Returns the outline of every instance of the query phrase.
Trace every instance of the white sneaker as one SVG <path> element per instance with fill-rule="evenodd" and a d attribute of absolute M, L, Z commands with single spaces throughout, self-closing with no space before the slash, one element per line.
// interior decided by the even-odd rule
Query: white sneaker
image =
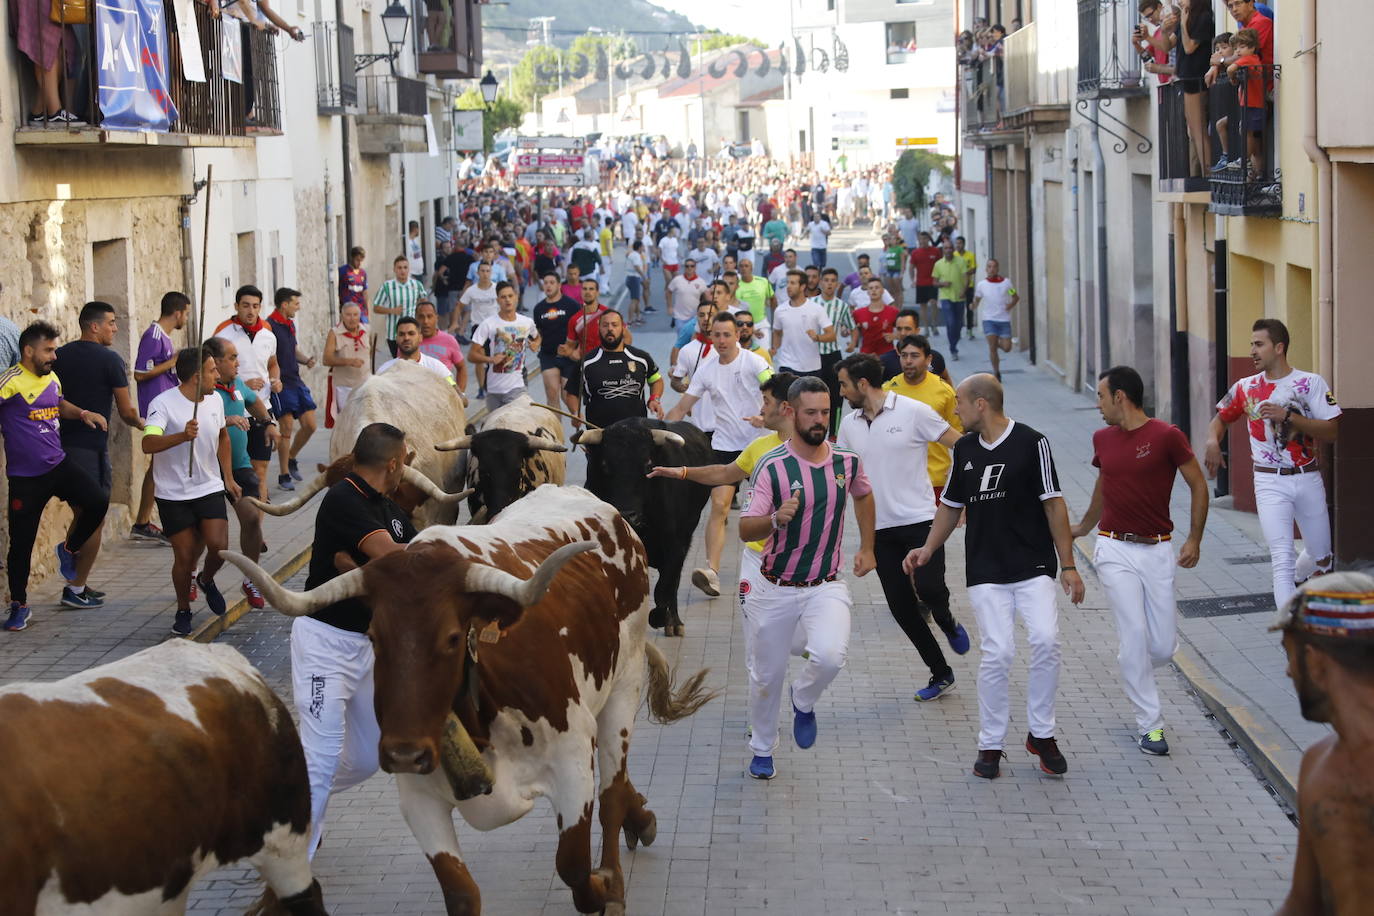
<path fill-rule="evenodd" d="M 716 597 L 721 594 L 719 581 L 717 573 L 709 568 L 698 568 L 693 571 L 691 580 L 693 585 L 709 596 Z"/>

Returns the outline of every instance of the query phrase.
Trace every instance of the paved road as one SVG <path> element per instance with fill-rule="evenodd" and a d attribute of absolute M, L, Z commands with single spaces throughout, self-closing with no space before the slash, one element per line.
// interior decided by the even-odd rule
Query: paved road
<path fill-rule="evenodd" d="M 659 817 L 656 845 L 624 855 L 631 914 L 1080 913 L 1084 914 L 1269 913 L 1286 891 L 1296 830 L 1173 672 L 1162 672 L 1161 685 L 1173 756 L 1146 758 L 1134 746 L 1131 712 L 1116 683 L 1115 635 L 1099 584 L 1087 570 L 1088 598 L 1080 608 L 1060 605 L 1065 667 L 1059 691 L 1059 739 L 1071 766 L 1064 779 L 1045 778 L 1014 739 L 1026 727 L 1018 700 L 1025 695 L 1024 640 L 1012 684 L 1013 720 L 1003 778 L 991 783 L 971 776 L 978 716 L 974 680 L 978 652 L 953 660 L 959 689 L 935 704 L 914 704 L 910 693 L 926 681 L 917 656 L 889 616 L 875 576 L 851 581 L 856 611 L 848 666 L 818 707 L 820 738 L 812 750 L 797 750 L 784 730 L 775 782 L 759 783 L 744 776 L 747 685 L 735 602 L 683 588 L 685 638 L 652 637 L 685 671 L 707 666 L 723 695 L 691 719 L 665 728 L 641 722 L 629 753 L 632 776 Z M 443 913 L 436 883 L 397 811 L 392 780 L 382 775 L 335 799 L 316 869 L 334 914 Z M 550 806 L 541 804 L 523 821 L 484 835 L 461 825 L 463 849 L 489 914 L 571 913 L 570 896 L 553 870 L 556 833 Z M 1073 510 L 1080 510 L 1091 482 L 1080 439 L 1096 418 L 1080 412 L 1088 403 L 1014 358 L 1008 368 L 1008 410 L 1052 436 Z M 246 652 L 279 690 L 289 694 L 286 619 L 266 613 L 249 615 L 222 638 Z M 194 893 L 192 913 L 238 913 L 259 891 L 251 873 L 225 868 Z M 955 533 L 949 562 L 957 615 L 977 638 L 962 582 L 962 534 Z M 637 332 L 637 343 L 666 359 L 667 333 Z M 960 377 L 983 366 L 971 348 L 952 371 Z M 570 466 L 570 483 L 584 477 L 579 455 Z M 736 578 L 732 550 L 721 580 Z M 1226 550 L 1210 536 L 1203 549 Z"/>

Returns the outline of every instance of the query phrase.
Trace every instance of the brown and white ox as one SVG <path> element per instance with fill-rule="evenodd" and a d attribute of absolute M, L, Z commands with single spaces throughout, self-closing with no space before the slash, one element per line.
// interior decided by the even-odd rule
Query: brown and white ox
<path fill-rule="evenodd" d="M 452 817 L 454 807 L 475 829 L 490 830 L 512 822 L 530 811 L 541 794 L 551 798 L 560 834 L 555 866 L 580 912 L 624 913 L 625 892 L 617 840 L 622 828 L 629 847 L 654 840 L 657 820 L 628 778 L 626 757 L 647 674 L 650 712 L 657 722 L 672 722 L 690 715 L 714 695 L 703 689 L 704 669 L 675 691 L 666 658 L 646 637 L 649 596 L 648 569 L 642 542 L 615 510 L 583 489 L 546 485 L 508 507 L 488 526 L 430 527 L 404 550 L 389 554 L 306 593 L 289 592 L 238 554 L 223 554 L 257 581 L 274 607 L 290 615 L 305 614 L 348 596 L 364 596 L 371 602 L 381 766 L 396 775 L 403 815 L 438 876 L 450 915 L 480 913 L 480 893 L 463 861 Z M 486 795 L 457 790 L 444 752 L 446 731 L 459 726 L 472 737 L 493 777 Z M 597 800 L 603 838 L 600 868 L 591 867 L 591 820 Z"/>
<path fill-rule="evenodd" d="M 468 456 L 465 486 L 474 491 L 468 503 L 472 521 L 478 523 L 495 516 L 507 506 L 544 484 L 562 485 L 565 480 L 567 446 L 564 442 L 561 418 L 537 403 L 526 393 L 486 416 L 479 427 L 468 426 L 464 436 L 434 446 L 441 451 L 465 450 Z"/>
<path fill-rule="evenodd" d="M 224 864 L 248 858 L 269 885 L 263 913 L 325 914 L 318 883 L 313 880 L 308 856 L 310 791 L 303 751 L 289 711 L 248 661 L 233 648 L 173 640 L 56 682 L 11 684 L 0 688 L 0 759 L 5 762 L 0 799 L 0 914 L 123 916 L 182 913 L 195 880 Z"/>
<path fill-rule="evenodd" d="M 330 463 L 289 501 L 270 505 L 250 498 L 266 515 L 283 516 L 302 508 L 316 493 L 337 483 L 352 470 L 352 451 L 361 430 L 373 423 L 386 422 L 405 432 L 409 456 L 406 477 L 391 497 L 411 515 L 418 529 L 434 524 L 452 524 L 457 518 L 459 505 L 470 493 L 460 492 L 465 470 L 457 456 L 436 450 L 435 445 L 462 436 L 466 427 L 465 409 L 454 388 L 432 371 L 401 361 L 380 374 L 372 376 L 352 392 L 333 429 L 330 444 Z"/>

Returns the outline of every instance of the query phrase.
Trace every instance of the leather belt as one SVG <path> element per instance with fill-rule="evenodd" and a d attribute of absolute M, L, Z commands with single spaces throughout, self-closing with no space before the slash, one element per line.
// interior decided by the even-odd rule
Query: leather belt
<path fill-rule="evenodd" d="M 806 581 L 794 581 L 781 579 L 774 575 L 764 572 L 763 575 L 766 580 L 773 584 L 786 587 L 807 588 L 818 586 L 826 583 L 836 581 L 837 575 L 833 573 L 827 577 Z"/>
<path fill-rule="evenodd" d="M 1300 467 L 1276 467 L 1255 465 L 1253 470 L 1257 473 L 1275 474 L 1282 476 L 1289 476 L 1302 474 L 1319 470 L 1314 462 Z"/>
<path fill-rule="evenodd" d="M 1154 544 L 1171 541 L 1171 534 L 1149 535 L 1143 535 L 1127 532 L 1119 532 L 1104 530 L 1099 530 L 1099 535 L 1130 543 Z"/>

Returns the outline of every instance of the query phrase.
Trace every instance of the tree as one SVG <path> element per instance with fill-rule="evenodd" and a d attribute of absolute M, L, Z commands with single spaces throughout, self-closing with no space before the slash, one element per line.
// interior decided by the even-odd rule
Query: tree
<path fill-rule="evenodd" d="M 926 206 L 926 189 L 931 173 L 949 174 L 948 158 L 935 153 L 908 149 L 901 154 L 893 168 L 892 180 L 895 202 L 898 207 L 910 208 L 914 212 Z"/>
<path fill-rule="evenodd" d="M 525 108 L 518 100 L 508 97 L 498 97 L 488 108 L 484 103 L 483 99 L 478 89 L 472 87 L 458 97 L 454 107 L 458 110 L 485 110 L 483 121 L 483 131 L 484 137 L 483 148 L 484 152 L 490 152 L 493 146 L 493 138 L 496 133 L 511 127 L 518 127 L 525 113 Z"/>
<path fill-rule="evenodd" d="M 533 108 L 537 107 L 539 100 L 559 87 L 559 80 L 555 74 L 549 79 L 541 79 L 536 68 L 556 74 L 558 68 L 563 66 L 562 52 L 557 48 L 543 45 L 530 49 L 519 61 L 512 73 L 510 91 L 514 98 Z"/>
<path fill-rule="evenodd" d="M 706 52 L 731 47 L 740 44 L 752 45 L 761 48 L 766 47 L 764 43 L 756 39 L 741 35 L 712 32 L 708 32 L 702 41 L 701 46 L 702 51 Z"/>
<path fill-rule="evenodd" d="M 633 57 L 639 53 L 633 40 L 622 33 L 607 33 L 596 31 L 590 31 L 574 38 L 566 50 L 546 45 L 539 45 L 526 52 L 512 71 L 511 92 L 529 111 L 538 107 L 539 100 L 557 89 L 561 82 L 567 82 L 596 73 L 598 62 L 598 51 L 603 51 L 610 64 Z"/>

